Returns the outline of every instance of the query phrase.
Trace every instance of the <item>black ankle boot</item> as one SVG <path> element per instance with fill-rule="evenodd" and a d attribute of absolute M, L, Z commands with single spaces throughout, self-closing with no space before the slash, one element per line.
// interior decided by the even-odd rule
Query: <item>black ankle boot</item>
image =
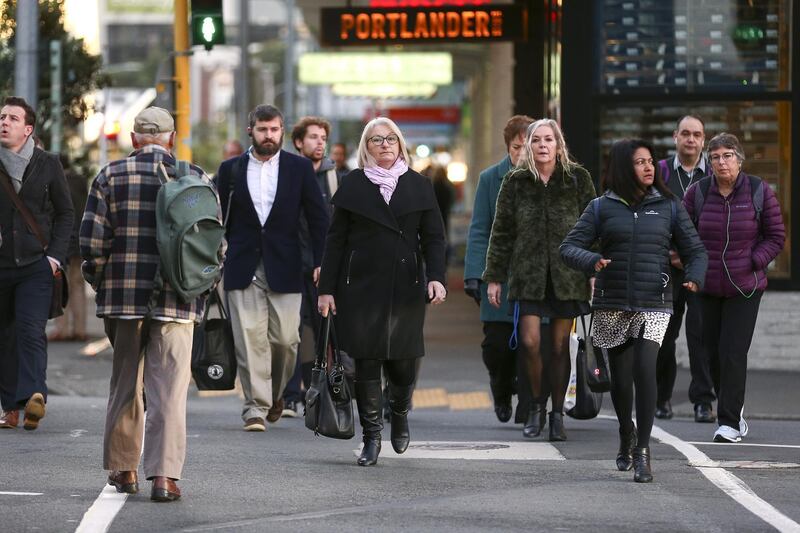
<path fill-rule="evenodd" d="M 356 464 L 362 466 L 370 466 L 376 464 L 381 448 L 381 432 L 383 428 L 383 423 L 381 414 L 382 408 L 382 392 L 380 380 L 355 381 L 355 389 L 359 418 L 363 432 L 363 448 Z"/>
<path fill-rule="evenodd" d="M 540 435 L 544 425 L 542 422 L 542 415 L 547 412 L 544 405 L 536 402 L 532 402 L 523 430 L 523 436 L 527 438 L 534 438 Z"/>
<path fill-rule="evenodd" d="M 568 439 L 564 430 L 563 419 L 563 413 L 559 412 L 551 412 L 549 415 L 550 428 L 549 435 L 549 441 L 564 441 Z"/>
<path fill-rule="evenodd" d="M 625 431 L 621 427 L 619 431 L 620 437 L 620 442 L 619 451 L 616 458 L 616 465 L 619 471 L 627 471 L 631 469 L 633 465 L 633 449 L 636 445 L 637 441 L 637 436 L 635 427 L 629 431 Z"/>
<path fill-rule="evenodd" d="M 634 447 L 632 453 L 633 458 L 634 480 L 635 482 L 644 483 L 651 482 L 653 478 L 650 465 L 650 451 L 649 447 Z"/>
<path fill-rule="evenodd" d="M 405 452 L 410 442 L 410 434 L 407 417 L 410 407 L 414 386 L 400 387 L 393 385 L 390 388 L 390 398 L 389 402 L 391 411 L 391 441 L 393 449 L 396 453 L 401 454 Z"/>

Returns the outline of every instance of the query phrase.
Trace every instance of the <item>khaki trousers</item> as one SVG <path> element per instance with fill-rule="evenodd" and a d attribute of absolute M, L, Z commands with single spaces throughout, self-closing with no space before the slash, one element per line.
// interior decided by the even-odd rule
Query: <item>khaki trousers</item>
<path fill-rule="evenodd" d="M 294 373 L 299 340 L 301 293 L 278 293 L 252 283 L 246 289 L 227 291 L 227 297 L 238 365 L 238 373 L 245 399 L 242 411 L 242 419 L 259 418 L 263 420 L 272 404 L 282 397 L 285 386 Z"/>
<path fill-rule="evenodd" d="M 180 480 L 185 459 L 186 443 L 186 403 L 191 374 L 190 370 L 193 327 L 192 323 L 165 322 L 152 320 L 150 328 L 148 343 L 144 354 L 140 351 L 143 320 L 106 319 L 104 323 L 106 333 L 114 349 L 113 363 L 104 439 L 104 468 L 108 470 L 137 470 L 144 440 L 143 467 L 146 479 L 161 475 Z M 146 428 L 142 391 L 146 394 L 147 407 Z"/>

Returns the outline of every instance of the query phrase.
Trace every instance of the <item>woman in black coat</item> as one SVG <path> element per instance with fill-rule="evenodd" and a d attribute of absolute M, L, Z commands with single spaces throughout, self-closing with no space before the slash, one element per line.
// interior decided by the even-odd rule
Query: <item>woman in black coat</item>
<path fill-rule="evenodd" d="M 396 453 L 404 453 L 410 441 L 407 419 L 420 356 L 424 355 L 423 330 L 426 297 L 434 306 L 445 301 L 445 238 L 442 220 L 430 180 L 408 168 L 409 157 L 402 133 L 393 121 L 381 117 L 370 121 L 363 131 L 358 150 L 358 168 L 346 175 L 332 201 L 335 207 L 326 242 L 319 285 L 318 310 L 324 316 L 334 313 L 340 347 L 356 360 L 355 391 L 364 444 L 358 463 L 362 466 L 375 465 L 381 448 L 382 408 L 381 368 L 389 381 L 391 417 L 391 441 Z"/>
<path fill-rule="evenodd" d="M 685 267 L 683 287 L 696 293 L 705 278 L 707 254 L 685 209 L 664 184 L 654 165 L 652 147 L 642 140 L 622 140 L 611 147 L 608 166 L 601 184 L 606 193 L 591 203 L 561 245 L 561 253 L 566 265 L 596 277 L 593 293 L 593 341 L 595 347 L 608 349 L 613 386 L 611 394 L 619 424 L 620 448 L 615 462 L 620 471 L 635 470 L 634 482 L 651 482 L 649 439 L 654 419 L 656 400 L 656 360 L 672 311 L 672 281 L 670 277 L 670 250 L 674 243 Z M 636 427 L 631 423 L 634 383 L 636 388 Z M 600 253 L 589 249 L 599 240 Z"/>

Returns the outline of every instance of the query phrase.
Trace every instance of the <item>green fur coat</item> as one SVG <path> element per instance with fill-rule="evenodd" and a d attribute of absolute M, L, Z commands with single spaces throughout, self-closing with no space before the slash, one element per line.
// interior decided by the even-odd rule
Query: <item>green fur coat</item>
<path fill-rule="evenodd" d="M 567 174 L 559 162 L 547 184 L 535 179 L 530 171 L 513 168 L 505 177 L 498 196 L 495 217 L 492 228 L 483 280 L 487 282 L 509 282 L 509 300 L 544 300 L 548 271 L 551 277 L 555 295 L 558 300 L 570 300 L 589 301 L 589 282 L 584 274 L 566 266 L 560 257 L 559 246 L 596 193 L 591 177 L 585 169 L 578 167 Z"/>

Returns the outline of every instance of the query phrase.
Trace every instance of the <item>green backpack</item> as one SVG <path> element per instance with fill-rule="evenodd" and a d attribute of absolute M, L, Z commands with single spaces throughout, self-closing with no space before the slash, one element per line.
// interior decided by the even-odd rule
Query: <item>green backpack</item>
<path fill-rule="evenodd" d="M 187 162 L 178 160 L 176 168 L 176 178 L 170 180 L 163 163 L 159 164 L 159 178 L 163 182 L 156 199 L 156 229 L 157 245 L 160 257 L 160 280 L 157 279 L 157 287 L 164 281 L 177 292 L 179 299 L 186 304 L 214 287 L 221 275 L 221 261 L 218 252 L 226 229 L 218 218 L 218 198 L 213 185 L 192 173 Z"/>

